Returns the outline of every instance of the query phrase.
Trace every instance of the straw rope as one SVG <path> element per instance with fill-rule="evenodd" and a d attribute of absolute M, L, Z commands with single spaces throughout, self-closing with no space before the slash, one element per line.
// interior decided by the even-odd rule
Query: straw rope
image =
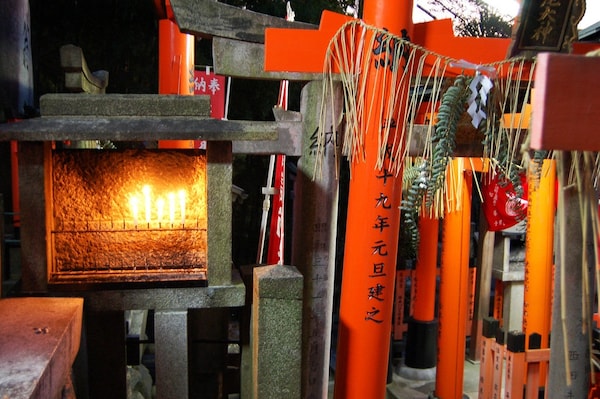
<path fill-rule="evenodd" d="M 407 173 L 411 167 L 419 168 L 419 182 L 415 185 L 405 179 L 404 188 L 413 185 L 412 195 L 403 204 L 403 211 L 414 210 L 419 214 L 424 211 L 438 217 L 460 205 L 460 201 L 453 201 L 451 209 L 446 197 L 448 192 L 454 190 L 446 180 L 445 167 L 453 156 L 458 120 L 465 113 L 471 92 L 469 87 L 477 75 L 484 74 L 494 83 L 486 104 L 478 93 L 474 100 L 486 115 L 477 127 L 483 137 L 484 151 L 483 156 L 490 159 L 491 175 L 500 174 L 512 182 L 514 187 L 520 189 L 520 175 L 531 158 L 523 151 L 525 142 L 523 120 L 510 120 L 506 127 L 502 120 L 504 112 L 513 114 L 519 111 L 523 112 L 530 96 L 535 60 L 531 62 L 523 58 L 516 58 L 483 65 L 473 65 L 429 50 L 388 32 L 366 24 L 361 20 L 352 20 L 340 27 L 330 42 L 325 56 L 323 98 L 331 97 L 335 81 L 341 81 L 344 95 L 345 123 L 341 132 L 333 125 L 333 139 L 336 146 L 342 143 L 342 153 L 351 162 L 365 161 L 365 128 L 375 123 L 382 127 L 377 136 L 378 148 L 376 168 L 382 168 L 385 155 L 391 153 L 388 170 L 397 175 L 403 171 Z M 409 144 L 412 140 L 419 111 L 431 116 L 426 122 L 426 137 L 420 141 L 425 143 L 422 153 L 415 162 L 407 164 Z M 331 126 L 325 126 L 327 108 L 324 104 L 321 113 L 315 176 L 320 176 L 321 161 L 325 147 L 325 132 L 331 131 Z M 371 67 L 380 60 L 373 53 L 375 48 L 386 52 L 387 60 L 383 67 Z M 396 122 L 393 130 L 389 119 Z M 424 208 L 419 201 L 426 201 Z"/>

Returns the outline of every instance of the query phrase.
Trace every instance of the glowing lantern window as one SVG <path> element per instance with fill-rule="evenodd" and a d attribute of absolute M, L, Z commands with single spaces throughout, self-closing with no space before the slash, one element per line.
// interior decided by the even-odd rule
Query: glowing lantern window
<path fill-rule="evenodd" d="M 200 281 L 206 279 L 207 245 L 206 155 L 202 150 L 138 150 L 106 151 L 84 150 L 57 150 L 52 153 L 52 197 L 51 238 L 52 264 L 49 277 L 51 282 L 103 282 Z"/>

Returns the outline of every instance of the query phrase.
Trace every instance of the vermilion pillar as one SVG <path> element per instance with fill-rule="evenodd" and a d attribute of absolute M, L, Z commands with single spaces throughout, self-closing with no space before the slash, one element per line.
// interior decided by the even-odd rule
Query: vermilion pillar
<path fill-rule="evenodd" d="M 527 343 L 531 334 L 536 333 L 541 334 L 541 348 L 548 348 L 551 325 L 552 305 L 552 294 L 554 247 L 554 227 L 556 203 L 555 199 L 556 181 L 556 167 L 555 160 L 543 160 L 543 164 L 530 166 L 528 182 L 528 219 L 525 252 L 525 271 L 524 294 L 523 327 Z M 545 371 L 540 374 L 545 377 Z M 541 171 L 536 170 L 541 167 Z"/>
<path fill-rule="evenodd" d="M 438 399 L 462 399 L 465 354 L 466 348 L 466 325 L 468 313 L 469 277 L 469 263 L 470 225 L 472 176 L 472 171 L 465 171 L 464 160 L 459 158 L 451 161 L 449 168 L 454 177 L 447 180 L 460 182 L 456 185 L 460 190 L 460 196 L 454 199 L 460 201 L 460 207 L 448 210 L 445 214 L 443 224 L 442 249 L 440 276 L 440 282 L 438 348 L 438 361 L 437 365 L 435 394 Z"/>
<path fill-rule="evenodd" d="M 438 233 L 439 219 L 422 216 L 419 220 L 419 230 L 420 236 L 414 278 L 412 283 L 414 288 L 412 302 L 413 313 L 408 325 L 405 363 L 408 368 L 425 369 L 435 367 L 437 358 L 436 354 L 437 324 L 435 317 L 436 284 L 437 276 Z"/>
<path fill-rule="evenodd" d="M 389 159 L 385 160 L 382 168 L 375 167 L 381 144 L 378 140 L 382 124 L 399 125 L 403 120 L 391 121 L 391 115 L 384 115 L 382 122 L 376 116 L 361 122 L 364 133 L 364 159 L 359 156 L 350 164 L 351 172 L 340 307 L 339 332 L 336 363 L 334 396 L 338 399 L 381 399 L 385 397 L 391 330 L 401 194 L 401 178 L 397 178 L 388 170 Z M 402 29 L 412 30 L 412 1 L 365 0 L 363 18 L 366 23 L 388 31 L 399 36 Z M 386 50 L 378 52 L 366 47 L 363 51 L 373 51 L 373 56 L 382 63 L 373 63 L 364 66 L 370 83 L 366 87 L 368 99 L 385 99 L 388 91 L 396 88 L 374 85 L 377 65 L 388 67 L 391 54 Z M 380 115 L 381 101 L 366 102 L 365 107 L 374 107 L 371 115 Z M 394 136 L 396 128 L 392 128 L 390 134 Z"/>
<path fill-rule="evenodd" d="M 190 95 L 194 95 L 194 59 L 195 55 L 194 46 L 194 36 L 192 35 L 181 33 L 176 23 L 169 19 L 161 19 L 158 26 L 159 40 L 159 63 L 158 67 L 159 87 L 159 94 L 167 94 Z M 159 148 L 193 148 L 194 144 L 193 140 L 164 140 L 159 142 Z"/>

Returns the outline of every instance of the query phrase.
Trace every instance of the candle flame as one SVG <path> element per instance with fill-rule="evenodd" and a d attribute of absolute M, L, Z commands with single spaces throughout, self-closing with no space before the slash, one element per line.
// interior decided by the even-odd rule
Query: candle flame
<path fill-rule="evenodd" d="M 156 205 L 157 203 L 157 218 L 159 223 L 162 222 L 163 217 L 164 213 L 164 208 L 165 202 L 163 198 L 161 197 L 160 196 L 157 200 Z"/>
<path fill-rule="evenodd" d="M 179 197 L 180 206 L 180 210 L 181 222 L 183 226 L 185 223 L 186 200 L 186 194 L 185 190 L 180 190 L 178 193 Z"/>
<path fill-rule="evenodd" d="M 168 192 L 169 212 L 169 220 L 172 225 L 174 223 L 175 213 L 175 194 L 171 191 L 169 194 Z"/>
<path fill-rule="evenodd" d="M 151 200 L 150 193 L 151 195 L 151 190 L 150 186 L 146 185 L 144 185 L 142 189 L 142 192 L 144 196 L 145 211 L 146 223 L 150 223 L 152 210 L 151 207 Z"/>
<path fill-rule="evenodd" d="M 132 195 L 129 200 L 131 212 L 135 226 L 138 226 L 138 219 L 140 211 L 140 203 L 143 203 L 145 220 L 148 225 L 152 222 L 161 224 L 167 216 L 165 212 L 168 212 L 169 221 L 173 226 L 177 211 L 181 219 L 181 224 L 184 225 L 186 217 L 186 191 L 182 189 L 174 192 L 169 192 L 165 195 L 161 195 L 154 200 L 152 194 L 152 188 L 148 185 L 144 185 L 141 190 L 142 194 L 142 198 L 138 195 Z M 168 211 L 166 208 L 168 205 Z"/>

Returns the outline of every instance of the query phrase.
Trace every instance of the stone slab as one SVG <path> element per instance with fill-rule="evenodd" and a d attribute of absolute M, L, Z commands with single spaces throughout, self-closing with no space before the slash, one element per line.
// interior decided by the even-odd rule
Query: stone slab
<path fill-rule="evenodd" d="M 280 136 L 301 134 L 301 123 L 295 122 L 241 121 L 220 120 L 207 118 L 189 117 L 100 117 L 86 116 L 84 117 L 45 117 L 28 119 L 17 123 L 0 124 L 0 141 L 16 140 L 21 141 L 99 140 L 124 141 L 183 140 L 227 141 L 246 140 L 276 140 Z"/>
<path fill-rule="evenodd" d="M 245 302 L 245 287 L 241 282 L 235 283 L 231 285 L 200 287 L 168 288 L 131 289 L 77 292 L 86 298 L 86 303 L 89 309 L 99 311 L 137 309 L 150 309 L 163 310 L 197 308 L 224 307 L 234 307 L 243 306 Z"/>
<path fill-rule="evenodd" d="M 250 79 L 273 80 L 284 80 L 297 81 L 320 80 L 324 77 L 322 73 L 307 73 L 282 71 L 270 72 L 264 71 L 264 44 L 260 43 L 254 43 L 224 38 L 213 38 L 213 60 L 215 72 L 219 74 L 236 77 Z"/>
<path fill-rule="evenodd" d="M 101 96 L 84 93 L 73 94 L 65 93 L 53 93 L 40 96 L 40 111 L 42 116 L 107 116 L 111 117 L 132 116 L 140 117 L 147 116 L 151 117 L 155 116 L 162 117 L 176 116 L 199 117 L 210 118 L 210 97 L 205 95 L 191 96 L 159 94 L 108 94 Z"/>
<path fill-rule="evenodd" d="M 277 17 L 259 13 L 233 6 L 213 0 L 171 0 L 171 4 L 176 21 L 181 31 L 187 33 L 202 37 L 225 37 L 252 42 L 264 43 L 264 30 L 268 27 L 280 27 L 310 29 L 316 29 L 315 25 L 299 22 L 293 22 Z"/>
<path fill-rule="evenodd" d="M 56 398 L 69 379 L 72 365 L 79 348 L 81 335 L 83 304 L 83 298 L 9 298 L 0 300 L 0 363 L 0 397 L 13 399 L 26 398 Z"/>

